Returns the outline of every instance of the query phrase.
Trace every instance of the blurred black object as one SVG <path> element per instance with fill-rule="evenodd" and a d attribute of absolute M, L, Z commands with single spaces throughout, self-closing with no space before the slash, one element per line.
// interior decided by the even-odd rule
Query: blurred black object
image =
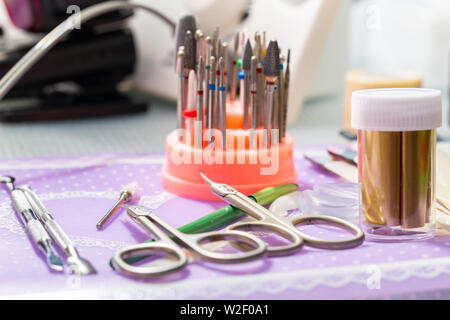
<path fill-rule="evenodd" d="M 59 120 L 131 113 L 147 111 L 148 105 L 118 92 L 117 86 L 135 71 L 136 59 L 135 43 L 131 31 L 125 26 L 126 19 L 132 14 L 128 12 L 117 12 L 97 18 L 89 25 L 83 25 L 80 30 L 74 30 L 67 39 L 59 43 L 30 70 L 14 87 L 0 104 L 0 121 L 26 121 Z M 67 6 L 75 4 L 82 8 L 104 1 L 94 0 L 36 0 L 30 1 L 4 0 L 11 12 L 14 4 L 16 20 L 21 10 L 33 13 L 32 23 L 23 25 L 29 31 L 48 31 L 68 17 Z M 4 75 L 31 47 L 0 52 L 0 75 Z M 24 4 L 18 7 L 19 2 Z"/>
<path fill-rule="evenodd" d="M 21 29 L 31 32 L 47 33 L 67 18 L 69 14 L 73 14 L 78 8 L 81 9 L 106 1 L 107 0 L 3 0 L 7 9 L 10 19 L 15 26 Z M 114 22 L 120 22 L 129 17 L 133 14 L 132 10 L 122 10 L 106 14 L 93 20 L 83 25 L 83 29 L 91 29 L 96 26 Z"/>
<path fill-rule="evenodd" d="M 357 135 L 351 131 L 343 129 L 341 130 L 340 130 L 339 134 L 343 137 L 350 141 L 354 141 L 357 140 Z"/>

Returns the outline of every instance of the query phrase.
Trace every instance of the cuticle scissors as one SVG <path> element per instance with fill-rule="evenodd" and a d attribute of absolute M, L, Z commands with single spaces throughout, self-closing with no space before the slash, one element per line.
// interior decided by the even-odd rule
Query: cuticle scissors
<path fill-rule="evenodd" d="M 173 239 L 175 239 L 189 250 L 208 260 L 221 263 L 236 263 L 249 261 L 259 257 L 265 254 L 267 245 L 262 240 L 255 236 L 245 232 L 234 230 L 224 230 L 194 234 L 185 234 L 172 227 L 162 219 L 142 206 L 127 206 L 127 213 L 145 229 L 155 235 L 156 241 L 128 246 L 116 252 L 112 259 L 112 262 L 115 269 L 127 275 L 135 276 L 145 278 L 160 276 L 177 271 L 185 267 L 188 263 L 188 257 L 186 253 Z M 129 255 L 145 251 L 151 254 L 160 253 L 164 253 L 172 255 L 175 259 L 164 263 L 152 266 L 134 266 L 127 263 L 125 260 Z M 222 253 L 210 251 L 202 247 L 201 242 L 209 240 L 226 240 L 230 238 L 229 242 L 233 245 L 233 241 L 250 246 L 249 250 L 230 253 Z M 172 235 L 173 240 L 167 235 L 165 231 Z"/>
<path fill-rule="evenodd" d="M 228 185 L 214 182 L 201 173 L 202 178 L 210 185 L 212 192 L 230 204 L 244 211 L 258 221 L 239 222 L 235 224 L 228 226 L 226 230 L 234 230 L 241 229 L 245 227 L 259 227 L 268 230 L 277 231 L 281 235 L 292 241 L 290 244 L 283 246 L 268 246 L 267 249 L 269 256 L 286 255 L 300 249 L 303 244 L 316 248 L 332 250 L 336 250 L 353 248 L 360 245 L 365 240 L 364 232 L 357 226 L 339 218 L 328 216 L 309 216 L 281 217 L 274 214 L 264 207 L 253 201 L 243 194 Z M 355 234 L 351 238 L 340 240 L 327 240 L 311 236 L 300 231 L 296 226 L 307 224 L 323 224 L 341 228 Z"/>

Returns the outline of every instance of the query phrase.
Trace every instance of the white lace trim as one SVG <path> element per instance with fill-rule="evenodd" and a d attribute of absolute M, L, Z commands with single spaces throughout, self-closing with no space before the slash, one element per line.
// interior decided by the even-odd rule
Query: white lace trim
<path fill-rule="evenodd" d="M 48 193 L 38 195 L 43 202 L 63 199 L 92 198 L 110 199 L 115 200 L 117 199 L 117 192 L 112 190 L 105 191 L 67 191 L 59 193 Z M 22 225 L 18 220 L 11 206 L 11 201 L 8 200 L 0 204 L 0 229 L 5 229 L 12 233 L 20 235 L 24 235 L 25 231 Z M 115 251 L 131 243 L 87 237 L 69 235 L 76 245 L 87 247 L 96 247 L 107 248 Z M 168 201 L 177 197 L 174 195 L 166 191 L 153 195 L 146 195 L 141 197 L 139 204 L 145 206 L 150 209 L 156 209 Z"/>
<path fill-rule="evenodd" d="M 425 279 L 432 279 L 438 276 L 450 274 L 450 258 L 429 259 L 364 265 L 317 269 L 299 270 L 290 272 L 235 276 L 218 279 L 210 278 L 206 281 L 194 280 L 186 280 L 168 284 L 158 284 L 152 285 L 137 283 L 129 289 L 122 285 L 120 290 L 105 290 L 96 293 L 97 297 L 111 299 L 175 299 L 202 298 L 213 299 L 225 296 L 232 296 L 240 298 L 245 298 L 258 293 L 276 295 L 290 289 L 304 291 L 309 291 L 319 286 L 324 286 L 334 288 L 340 288 L 352 284 L 366 285 L 374 269 L 378 270 L 380 277 L 380 289 L 383 289 L 383 281 L 403 282 L 413 277 Z"/>
<path fill-rule="evenodd" d="M 56 158 L 51 161 L 43 159 L 35 159 L 37 160 L 30 159 L 25 161 L 19 160 L 10 161 L 5 159 L 0 165 L 0 169 L 5 171 L 10 170 L 57 169 L 68 169 L 70 168 L 77 169 L 98 166 L 102 166 L 116 164 L 146 165 L 158 164 L 160 165 L 165 163 L 165 158 L 163 155 L 155 157 L 155 155 L 149 156 L 123 157 L 123 155 L 119 156 L 109 156 L 105 156 L 93 158 L 89 157 L 61 158 Z"/>

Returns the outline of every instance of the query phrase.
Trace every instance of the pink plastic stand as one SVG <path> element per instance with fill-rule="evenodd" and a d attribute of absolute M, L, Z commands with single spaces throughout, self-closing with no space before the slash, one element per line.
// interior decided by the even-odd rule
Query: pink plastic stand
<path fill-rule="evenodd" d="M 215 147 L 209 148 L 207 141 L 208 132 L 204 130 L 203 148 L 195 147 L 189 136 L 180 142 L 176 130 L 168 135 L 166 141 L 166 163 L 163 169 L 162 176 L 163 187 L 170 192 L 183 197 L 202 200 L 218 200 L 218 197 L 211 192 L 209 186 L 204 182 L 199 173 L 203 173 L 214 181 L 229 184 L 244 194 L 249 195 L 267 187 L 293 182 L 297 182 L 297 170 L 293 163 L 294 143 L 292 137 L 287 134 L 281 143 L 267 148 L 262 147 L 263 136 L 264 132 L 260 129 L 256 130 L 257 147 L 252 149 L 249 142 L 250 136 L 250 130 L 232 129 L 242 125 L 242 110 L 240 115 L 233 106 L 227 105 L 227 146 L 224 150 L 221 145 L 221 133 L 217 129 L 214 133 Z"/>

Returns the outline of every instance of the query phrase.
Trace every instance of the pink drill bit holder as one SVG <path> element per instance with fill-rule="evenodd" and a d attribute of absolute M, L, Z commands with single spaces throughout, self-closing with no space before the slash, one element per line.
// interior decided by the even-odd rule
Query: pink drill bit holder
<path fill-rule="evenodd" d="M 228 184 L 247 195 L 249 195 L 267 187 L 298 181 L 297 170 L 293 163 L 294 145 L 293 138 L 287 134 L 281 143 L 264 149 L 262 145 L 264 134 L 264 129 L 256 129 L 257 148 L 250 148 L 250 130 L 238 129 L 243 127 L 243 110 L 238 101 L 234 103 L 227 102 L 227 147 L 223 150 L 220 130 L 214 130 L 215 148 L 209 148 L 207 140 L 208 134 L 207 130 L 203 129 L 203 148 L 196 147 L 190 140 L 195 141 L 195 137 L 189 137 L 183 141 L 178 140 L 177 130 L 172 131 L 166 138 L 166 162 L 162 172 L 162 184 L 167 191 L 183 197 L 201 200 L 217 200 L 218 198 L 210 191 L 210 187 L 204 182 L 199 173 L 202 172 L 215 181 Z"/>

